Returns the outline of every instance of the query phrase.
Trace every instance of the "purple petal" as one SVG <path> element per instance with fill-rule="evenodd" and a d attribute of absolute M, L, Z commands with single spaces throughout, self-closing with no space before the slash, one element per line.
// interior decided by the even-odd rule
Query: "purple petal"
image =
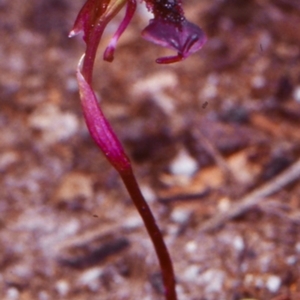
<path fill-rule="evenodd" d="M 197 51 L 202 48 L 206 41 L 206 37 L 203 31 L 199 27 L 185 19 L 178 25 L 178 24 L 171 22 L 167 22 L 164 20 L 159 18 L 153 18 L 150 22 L 148 26 L 143 30 L 142 35 L 145 39 L 158 45 L 175 50 L 177 51 L 178 55 L 176 56 L 159 58 L 157 61 L 159 63 L 169 63 L 178 61 L 182 60 L 186 58 Z"/>

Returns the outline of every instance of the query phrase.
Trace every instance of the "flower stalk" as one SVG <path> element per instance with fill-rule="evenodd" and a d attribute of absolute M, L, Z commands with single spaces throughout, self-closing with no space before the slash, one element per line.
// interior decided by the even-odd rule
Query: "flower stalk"
<path fill-rule="evenodd" d="M 95 94 L 85 79 L 81 71 L 81 64 L 83 59 L 82 70 L 85 61 L 83 56 L 78 66 L 77 73 L 77 79 L 79 84 L 80 98 L 86 124 L 92 137 L 103 153 L 111 164 L 118 172 L 131 198 L 144 222 L 145 226 L 154 246 L 160 265 L 162 273 L 163 282 L 165 289 L 165 296 L 167 300 L 176 300 L 175 281 L 175 277 L 171 259 L 168 251 L 163 239 L 162 233 L 157 225 L 153 215 L 141 192 L 133 172 L 131 164 L 129 159 L 107 120 L 103 114 L 97 101 Z"/>

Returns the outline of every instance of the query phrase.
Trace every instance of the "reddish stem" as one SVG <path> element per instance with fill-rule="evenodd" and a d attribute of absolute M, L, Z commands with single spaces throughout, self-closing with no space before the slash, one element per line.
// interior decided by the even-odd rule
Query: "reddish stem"
<path fill-rule="evenodd" d="M 103 32 L 105 28 L 105 24 L 101 23 L 98 23 L 90 34 L 86 43 L 86 45 L 87 45 L 83 64 L 82 69 L 82 73 L 85 79 L 89 85 L 92 85 L 92 81 L 93 69 L 97 51 Z"/>
<path fill-rule="evenodd" d="M 155 248 L 156 253 L 159 261 L 162 273 L 163 281 L 165 288 L 165 295 L 167 300 L 175 300 L 177 299 L 175 287 L 175 279 L 174 272 L 171 259 L 168 250 L 166 246 L 161 232 L 148 205 L 143 196 L 141 192 L 131 167 L 128 168 L 128 169 L 119 173 L 137 209 L 143 220 L 149 235 Z"/>
<path fill-rule="evenodd" d="M 141 192 L 131 167 L 130 160 L 125 168 L 118 168 L 118 164 L 109 160 L 119 173 L 138 211 L 142 218 L 153 244 L 160 264 L 165 291 L 166 300 L 175 300 L 177 299 L 175 287 L 175 278 L 171 259 L 163 238 L 162 234 L 158 227 L 151 211 Z M 93 68 L 97 50 L 103 31 L 103 22 L 100 26 L 99 23 L 90 34 L 82 67 L 82 73 L 87 83 L 91 86 L 92 78 Z M 91 120 L 85 120 L 88 122 L 93 122 L 94 118 Z M 127 158 L 124 151 L 124 158 Z"/>

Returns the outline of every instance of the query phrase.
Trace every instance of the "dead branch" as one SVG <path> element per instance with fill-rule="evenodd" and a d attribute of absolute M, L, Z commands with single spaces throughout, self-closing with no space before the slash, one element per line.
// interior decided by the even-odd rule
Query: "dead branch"
<path fill-rule="evenodd" d="M 251 192 L 241 199 L 239 203 L 238 203 L 227 211 L 219 214 L 209 220 L 203 224 L 200 230 L 201 232 L 213 230 L 222 225 L 229 220 L 233 218 L 237 217 L 246 212 L 252 207 L 258 204 L 262 201 L 267 197 L 273 194 L 294 181 L 300 177 L 300 159 L 294 163 L 294 164 L 281 174 L 277 176 L 262 186 Z"/>

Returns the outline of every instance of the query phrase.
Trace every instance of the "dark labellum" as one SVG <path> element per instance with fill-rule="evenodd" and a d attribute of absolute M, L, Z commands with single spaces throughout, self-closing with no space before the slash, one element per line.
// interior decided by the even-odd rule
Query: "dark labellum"
<path fill-rule="evenodd" d="M 184 14 L 182 9 L 182 5 L 181 1 L 171 0 L 156 0 L 152 1 L 146 0 L 145 1 L 147 4 L 148 9 L 154 14 L 154 18 L 163 20 L 166 22 L 170 22 L 178 25 L 179 26 L 185 19 Z"/>

